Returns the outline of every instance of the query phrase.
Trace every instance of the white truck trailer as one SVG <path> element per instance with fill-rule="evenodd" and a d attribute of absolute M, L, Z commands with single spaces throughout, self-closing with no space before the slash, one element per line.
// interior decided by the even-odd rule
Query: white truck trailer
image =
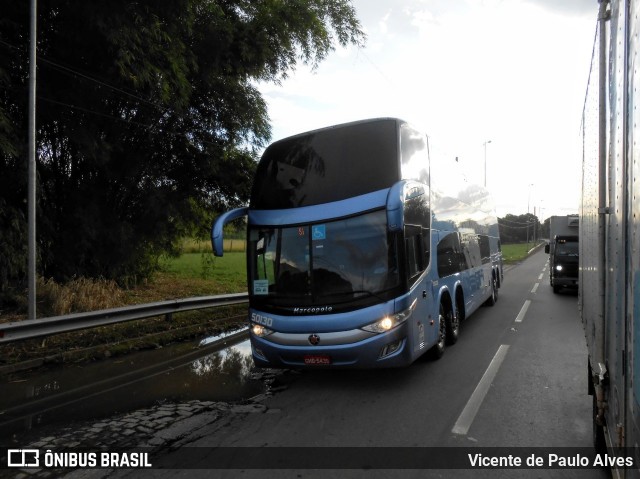
<path fill-rule="evenodd" d="M 583 146 L 582 191 L 580 210 L 579 283 L 579 305 L 588 348 L 589 394 L 593 394 L 593 424 L 594 442 L 598 450 L 632 457 L 632 465 L 625 465 L 614 471 L 622 477 L 639 477 L 640 411 L 640 143 L 640 71 L 640 0 L 600 0 L 599 5 L 598 27 L 582 120 Z M 619 451 L 614 448 L 632 448 Z"/>

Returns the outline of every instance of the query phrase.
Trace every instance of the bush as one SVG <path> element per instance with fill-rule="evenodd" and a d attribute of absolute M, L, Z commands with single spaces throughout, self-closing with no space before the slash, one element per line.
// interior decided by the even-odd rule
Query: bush
<path fill-rule="evenodd" d="M 46 280 L 39 278 L 37 285 L 38 317 L 53 316 L 112 308 L 124 305 L 124 292 L 115 281 L 103 279 L 76 278 L 63 285 L 58 284 L 52 279 Z"/>

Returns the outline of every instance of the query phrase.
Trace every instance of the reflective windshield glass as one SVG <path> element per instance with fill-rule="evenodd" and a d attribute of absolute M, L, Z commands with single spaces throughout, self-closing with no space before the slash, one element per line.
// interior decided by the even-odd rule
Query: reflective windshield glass
<path fill-rule="evenodd" d="M 251 209 L 281 209 L 321 204 L 345 199 L 388 188 L 400 179 L 400 171 L 398 163 L 398 131 L 397 121 L 393 119 L 380 119 L 336 126 L 299 135 L 275 142 L 266 149 L 258 166 L 253 185 L 250 203 Z"/>
<path fill-rule="evenodd" d="M 562 240 L 557 243 L 556 248 L 555 254 L 561 256 L 578 256 L 579 252 L 579 243 L 576 241 L 570 241 Z"/>
<path fill-rule="evenodd" d="M 361 307 L 363 302 L 379 302 L 387 298 L 385 294 L 400 286 L 395 236 L 390 235 L 387 231 L 385 210 L 381 210 L 355 217 L 331 222 L 283 228 L 263 227 L 250 228 L 249 257 L 249 290 L 254 300 L 273 307 L 287 308 L 329 306 L 334 310 L 356 304 Z"/>

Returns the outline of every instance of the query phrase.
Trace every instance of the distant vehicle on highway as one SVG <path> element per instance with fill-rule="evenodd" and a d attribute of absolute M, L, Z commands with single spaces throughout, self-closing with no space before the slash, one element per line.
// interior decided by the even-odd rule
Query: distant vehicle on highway
<path fill-rule="evenodd" d="M 552 216 L 550 219 L 550 241 L 545 247 L 545 252 L 550 254 L 549 271 L 549 279 L 554 293 L 558 293 L 562 288 L 570 288 L 574 289 L 578 287 L 579 242 L 579 220 L 578 215 L 568 215 L 564 216 Z"/>
<path fill-rule="evenodd" d="M 484 188 L 466 184 L 453 158 L 448 163 L 430 156 L 428 137 L 400 119 L 382 118 L 349 123 L 307 132 L 275 142 L 266 149 L 257 168 L 249 206 L 222 214 L 213 224 L 212 241 L 215 255 L 223 255 L 223 224 L 248 214 L 247 270 L 250 305 L 249 317 L 254 364 L 265 367 L 310 368 L 363 368 L 406 366 L 429 350 L 436 359 L 458 338 L 460 323 L 484 303 L 495 304 L 503 277 L 498 224 L 490 197 Z"/>

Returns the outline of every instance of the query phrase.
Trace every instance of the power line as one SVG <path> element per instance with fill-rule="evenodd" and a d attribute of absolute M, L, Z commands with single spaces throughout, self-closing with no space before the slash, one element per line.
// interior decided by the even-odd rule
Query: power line
<path fill-rule="evenodd" d="M 103 80 L 88 75 L 38 55 L 38 60 L 63 73 L 68 75 L 72 75 L 81 79 L 89 81 L 101 86 L 108 88 L 118 93 L 158 109 L 161 113 L 168 114 L 174 113 L 169 109 L 159 104 L 112 85 Z M 70 104 L 49 98 L 38 96 L 39 99 L 44 101 L 98 116 L 115 120 L 151 130 L 159 125 L 154 125 L 146 124 L 96 111 L 76 105 Z M 187 136 L 189 133 L 162 129 L 163 133 L 169 134 L 175 136 Z M 22 49 L 5 41 L 0 38 L 0 44 L 15 50 L 21 51 Z M 199 139 L 198 143 L 213 146 L 218 146 L 216 143 L 202 139 Z"/>
<path fill-rule="evenodd" d="M 512 226 L 499 223 L 499 227 L 514 230 L 524 230 L 539 225 L 539 223 L 533 223 L 533 222 L 526 226 Z"/>
<path fill-rule="evenodd" d="M 165 112 L 169 110 L 161 105 L 150 100 L 141 97 L 137 95 L 110 84 L 103 80 L 95 78 L 86 74 L 73 69 L 38 55 L 37 60 L 43 63 L 45 63 L 62 72 L 68 74 L 90 81 L 137 100 Z M 18 51 L 22 51 L 22 49 L 5 41 L 0 39 L 0 44 Z"/>
<path fill-rule="evenodd" d="M 532 223 L 530 222 L 518 222 L 507 220 L 500 218 L 498 218 L 500 224 L 502 224 L 521 225 L 529 225 Z M 540 221 L 538 220 L 537 220 L 538 222 Z"/>

